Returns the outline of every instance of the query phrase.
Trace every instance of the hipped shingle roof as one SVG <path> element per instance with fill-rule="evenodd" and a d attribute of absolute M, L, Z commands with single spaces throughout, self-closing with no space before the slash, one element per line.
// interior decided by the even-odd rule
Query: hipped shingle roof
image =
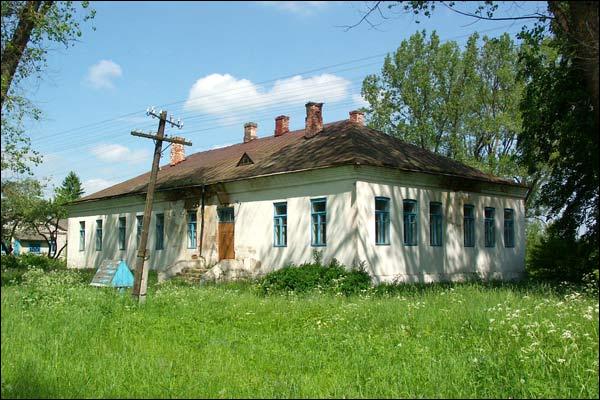
<path fill-rule="evenodd" d="M 304 129 L 290 132 L 278 137 L 270 136 L 218 149 L 195 153 L 189 156 L 182 162 L 173 166 L 167 165 L 161 167 L 158 173 L 156 190 L 163 190 L 244 179 L 273 174 L 344 165 L 363 165 L 396 168 L 400 170 L 430 173 L 487 182 L 525 187 L 505 179 L 496 177 L 370 128 L 346 120 L 325 125 L 322 131 L 313 138 L 304 138 Z M 150 173 L 149 172 L 79 199 L 76 203 L 133 194 L 141 194 L 146 192 Z M 237 166 L 245 152 L 253 160 L 252 164 Z"/>

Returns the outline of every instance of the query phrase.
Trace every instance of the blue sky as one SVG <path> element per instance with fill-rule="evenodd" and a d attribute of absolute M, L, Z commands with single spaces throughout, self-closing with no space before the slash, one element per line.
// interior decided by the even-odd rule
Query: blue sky
<path fill-rule="evenodd" d="M 275 116 L 290 115 L 290 129 L 303 128 L 306 101 L 324 101 L 324 122 L 348 118 L 348 112 L 361 106 L 360 85 L 365 76 L 379 71 L 385 53 L 394 51 L 402 41 L 418 30 L 436 30 L 442 40 L 455 40 L 461 44 L 475 31 L 492 36 L 508 32 L 514 36 L 524 23 L 517 21 L 474 21 L 439 6 L 431 19 L 422 18 L 419 25 L 408 14 L 388 21 L 375 30 L 364 24 L 347 31 L 341 27 L 359 21 L 365 2 L 91 2 L 97 13 L 92 23 L 83 23 L 83 37 L 74 47 L 53 49 L 48 58 L 48 73 L 43 81 L 35 83 L 31 96 L 44 113 L 44 119 L 27 127 L 33 146 L 44 155 L 44 163 L 34 170 L 37 177 L 49 179 L 50 185 L 59 184 L 71 169 L 81 177 L 88 194 L 147 171 L 151 164 L 152 141 L 131 136 L 130 130 L 156 131 L 157 121 L 144 115 L 147 107 L 163 108 L 184 122 L 183 130 L 167 129 L 167 135 L 182 136 L 194 143 L 185 149 L 187 154 L 240 142 L 243 136 L 243 122 L 257 121 L 259 137 L 273 135 Z M 507 13 L 521 14 L 545 8 L 544 3 L 510 4 Z M 160 164 L 168 162 L 168 149 Z"/>

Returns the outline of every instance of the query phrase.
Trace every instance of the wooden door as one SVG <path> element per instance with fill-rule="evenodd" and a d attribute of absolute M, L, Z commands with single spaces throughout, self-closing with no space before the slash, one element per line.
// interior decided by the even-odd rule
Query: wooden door
<path fill-rule="evenodd" d="M 225 259 L 235 259 L 234 246 L 234 222 L 219 222 L 218 227 L 218 241 L 219 261 Z"/>

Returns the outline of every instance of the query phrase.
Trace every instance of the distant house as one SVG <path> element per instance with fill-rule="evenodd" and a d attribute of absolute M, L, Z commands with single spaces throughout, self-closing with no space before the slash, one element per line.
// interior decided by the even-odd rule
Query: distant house
<path fill-rule="evenodd" d="M 12 239 L 13 254 L 17 255 L 25 253 L 31 253 L 43 255 L 48 255 L 49 244 L 44 237 L 33 229 L 17 229 Z M 68 223 L 67 219 L 59 220 L 58 227 L 56 234 L 56 240 L 50 240 L 51 251 L 60 251 L 66 243 L 67 237 L 67 229 Z M 60 254 L 60 258 L 66 258 L 66 252 L 64 249 Z M 42 230 L 42 231 L 48 238 L 50 235 Z"/>
<path fill-rule="evenodd" d="M 528 190 L 526 186 L 493 176 L 364 126 L 363 113 L 352 111 L 349 119 L 323 125 L 321 103 L 306 103 L 305 129 L 289 131 L 289 116 L 276 117 L 274 134 L 258 138 L 256 123 L 244 124 L 243 143 L 185 156 L 183 146 L 172 145 L 170 164 L 162 166 L 158 174 L 157 192 L 149 229 L 148 262 L 151 268 L 163 271 L 191 260 L 200 260 L 209 265 L 234 261 L 241 265 L 266 271 L 309 261 L 314 250 L 321 251 L 325 261 L 335 258 L 346 265 L 363 263 L 376 282 L 458 280 L 477 274 L 485 278 L 511 279 L 520 277 L 524 270 L 525 232 L 524 199 Z M 72 267 L 97 267 L 103 259 L 125 259 L 131 267 L 135 262 L 149 172 L 80 199 L 70 206 L 68 224 L 68 265 Z"/>

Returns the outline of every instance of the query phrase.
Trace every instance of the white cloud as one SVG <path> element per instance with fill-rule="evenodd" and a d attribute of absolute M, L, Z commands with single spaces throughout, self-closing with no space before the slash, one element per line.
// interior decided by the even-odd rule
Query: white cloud
<path fill-rule="evenodd" d="M 112 181 L 100 178 L 94 178 L 83 181 L 83 186 L 85 191 L 84 195 L 89 195 L 97 192 L 101 190 L 114 185 L 120 182 Z"/>
<path fill-rule="evenodd" d="M 187 110 L 219 116 L 222 123 L 232 123 L 243 119 L 259 110 L 263 110 L 275 106 L 296 105 L 311 101 L 330 103 L 338 102 L 347 98 L 351 82 L 343 78 L 330 74 L 323 74 L 318 76 L 305 78 L 299 75 L 287 79 L 277 80 L 269 90 L 246 79 L 238 79 L 228 74 L 211 74 L 196 81 L 190 90 L 185 106 Z"/>
<path fill-rule="evenodd" d="M 122 76 L 122 68 L 114 62 L 110 60 L 101 60 L 89 68 L 86 78 L 86 82 L 96 89 L 109 89 L 114 88 L 114 79 Z"/>
<path fill-rule="evenodd" d="M 354 102 L 357 107 L 361 108 L 363 107 L 368 108 L 370 105 L 363 97 L 361 94 L 354 94 L 353 93 L 352 98 Z"/>
<path fill-rule="evenodd" d="M 310 15 L 319 10 L 323 9 L 329 2 L 327 1 L 259 1 L 258 3 L 263 5 L 272 6 L 280 10 L 300 15 Z"/>
<path fill-rule="evenodd" d="M 90 148 L 91 153 L 100 160 L 106 162 L 114 162 L 132 164 L 137 164 L 143 162 L 148 161 L 150 157 L 150 151 L 142 149 L 136 150 L 132 150 L 125 146 L 118 144 L 111 144 L 101 143 Z"/>

